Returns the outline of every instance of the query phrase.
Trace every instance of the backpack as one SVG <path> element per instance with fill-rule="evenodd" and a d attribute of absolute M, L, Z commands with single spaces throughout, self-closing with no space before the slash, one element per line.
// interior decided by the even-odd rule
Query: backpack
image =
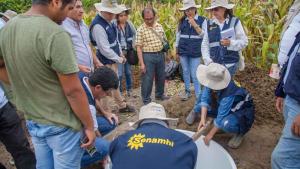
<path fill-rule="evenodd" d="M 171 80 L 173 80 L 175 78 L 177 70 L 178 70 L 178 63 L 174 60 L 173 59 L 169 61 L 165 66 L 165 75 L 166 79 Z"/>

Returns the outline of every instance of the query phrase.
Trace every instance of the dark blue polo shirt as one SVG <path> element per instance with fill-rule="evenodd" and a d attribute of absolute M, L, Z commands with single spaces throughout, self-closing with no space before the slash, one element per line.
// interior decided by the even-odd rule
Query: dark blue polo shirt
<path fill-rule="evenodd" d="M 198 151 L 196 145 L 191 138 L 179 132 L 172 129 L 167 128 L 159 124 L 153 123 L 146 123 L 137 128 L 136 130 L 130 131 L 120 136 L 113 141 L 110 146 L 110 156 L 113 165 L 112 169 L 194 169 L 196 163 Z"/>

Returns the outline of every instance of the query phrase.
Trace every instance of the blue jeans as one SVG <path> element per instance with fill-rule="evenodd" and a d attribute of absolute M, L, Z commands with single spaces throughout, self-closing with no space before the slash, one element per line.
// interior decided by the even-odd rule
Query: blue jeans
<path fill-rule="evenodd" d="M 80 146 L 80 140 L 82 137 L 82 132 L 76 132 L 70 128 L 54 126 L 55 125 L 46 125 L 37 123 L 33 121 L 27 121 L 27 127 L 30 134 L 32 138 L 32 142 L 34 146 L 36 159 L 37 161 L 36 168 L 39 169 L 71 169 L 69 168 L 76 169 L 80 169 L 80 160 L 82 157 L 84 150 Z"/>
<path fill-rule="evenodd" d="M 122 91 L 122 83 L 123 75 L 123 71 L 125 71 L 126 85 L 126 90 L 129 91 L 132 89 L 132 80 L 131 65 L 127 62 L 124 64 L 118 64 L 118 75 L 120 83 L 120 87 L 119 88 L 121 93 Z"/>
<path fill-rule="evenodd" d="M 142 74 L 141 81 L 141 91 L 142 99 L 144 104 L 147 104 L 151 102 L 151 98 L 152 88 L 154 79 L 155 77 L 155 98 L 159 98 L 163 97 L 164 93 L 165 77 L 165 59 L 164 54 L 160 52 L 155 52 L 157 53 L 143 53 L 143 58 L 146 69 L 146 73 Z"/>
<path fill-rule="evenodd" d="M 300 137 L 294 136 L 292 132 L 291 131 L 291 126 L 296 116 L 300 114 L 300 104 L 295 100 L 288 96 L 287 96 L 285 100 L 284 115 L 285 125 L 280 139 L 272 154 L 271 163 L 272 169 L 299 169 L 300 167 Z"/>
<path fill-rule="evenodd" d="M 200 97 L 198 97 L 194 106 L 194 109 L 193 107 L 194 112 L 200 113 L 201 111 L 201 107 L 207 107 L 209 111 L 210 110 L 211 100 L 211 89 L 207 87 L 204 86 Z M 236 64 L 228 68 L 229 72 L 231 75 L 232 78 L 235 74 L 237 70 L 238 66 L 237 62 Z"/>
<path fill-rule="evenodd" d="M 95 146 L 97 151 L 91 156 L 85 151 L 83 156 L 81 160 L 81 167 L 86 167 L 103 159 L 108 155 L 109 145 L 110 147 L 110 142 L 100 137 L 101 138 L 96 138 L 95 142 Z M 106 135 L 116 127 L 116 125 L 114 124 L 109 123 L 109 122 L 105 117 L 101 116 L 97 116 L 98 129 L 102 136 Z"/>
<path fill-rule="evenodd" d="M 185 83 L 185 91 L 186 93 L 190 93 L 190 86 L 191 78 L 194 85 L 195 92 L 195 96 L 198 97 L 200 95 L 201 91 L 201 87 L 199 82 L 196 76 L 196 71 L 198 67 L 199 66 L 201 61 L 199 57 L 194 58 L 189 56 L 180 56 L 180 61 L 182 66 L 184 83 Z"/>

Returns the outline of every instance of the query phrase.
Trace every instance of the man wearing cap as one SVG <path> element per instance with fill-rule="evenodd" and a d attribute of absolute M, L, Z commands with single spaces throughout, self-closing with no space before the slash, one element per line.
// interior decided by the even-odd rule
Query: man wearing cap
<path fill-rule="evenodd" d="M 0 79 L 5 82 L 12 84 L 12 89 L 16 98 L 16 107 L 25 114 L 27 128 L 31 136 L 37 161 L 36 164 L 36 169 L 67 169 L 72 168 L 76 169 L 80 168 L 80 160 L 84 152 L 83 148 L 89 147 L 94 144 L 95 136 L 93 121 L 89 108 L 87 97 L 82 97 L 86 95 L 80 83 L 77 73 L 79 71 L 72 43 L 70 37 L 66 31 L 59 26 L 65 19 L 69 11 L 72 10 L 75 4 L 75 0 L 32 0 L 32 7 L 25 13 L 17 16 L 9 22 L 0 32 Z M 84 143 L 80 142 L 84 135 L 86 138 Z"/>
<path fill-rule="evenodd" d="M 137 128 L 118 137 L 111 143 L 109 152 L 112 163 L 112 169 L 166 169 L 170 168 L 175 169 L 194 169 L 197 157 L 197 147 L 191 138 L 175 130 L 169 128 L 171 124 L 176 123 L 178 119 L 168 118 L 167 119 L 165 110 L 162 105 L 152 102 L 140 108 L 139 119 L 133 126 Z"/>
<path fill-rule="evenodd" d="M 212 63 L 207 66 L 205 65 L 200 65 L 197 70 L 197 77 L 201 85 L 208 87 L 213 90 L 218 92 L 218 105 L 216 109 L 211 108 L 210 100 L 204 100 L 205 104 L 210 106 L 208 112 L 206 108 L 201 110 L 201 107 L 194 107 L 195 112 L 199 114 L 201 111 L 201 120 L 198 129 L 206 126 L 206 120 L 207 115 L 211 117 L 215 117 L 214 122 L 214 127 L 212 128 L 204 139 L 205 143 L 208 145 L 210 141 L 219 129 L 220 129 L 228 133 L 235 133 L 234 137 L 229 141 L 228 146 L 232 148 L 238 148 L 242 141 L 243 137 L 250 129 L 254 121 L 254 108 L 253 101 L 250 94 L 243 88 L 242 88 L 235 82 L 231 78 L 230 74 L 228 70 L 225 66 L 216 63 Z"/>
<path fill-rule="evenodd" d="M 69 12 L 68 16 L 64 21 L 62 25 L 62 26 L 71 36 L 73 44 L 77 59 L 78 66 L 81 72 L 88 73 L 92 72 L 95 68 L 102 66 L 102 64 L 96 56 L 92 50 L 90 46 L 89 29 L 86 25 L 83 20 L 83 16 L 84 12 L 83 5 L 81 0 L 76 0 L 75 6 L 73 10 Z"/>
<path fill-rule="evenodd" d="M 90 28 L 90 36 L 92 44 L 96 47 L 97 51 L 96 54 L 99 59 L 104 65 L 109 67 L 118 73 L 118 63 L 124 64 L 126 61 L 126 59 L 122 53 L 122 50 L 118 40 L 117 30 L 116 26 L 111 22 L 115 19 L 115 15 L 121 13 L 124 9 L 118 5 L 116 0 L 102 0 L 101 3 L 95 3 L 95 7 L 98 13 L 92 22 Z M 124 99 L 121 95 L 120 90 L 112 90 L 112 95 L 119 107 L 119 112 L 133 112 L 135 111 L 134 107 L 130 106 Z"/>
<path fill-rule="evenodd" d="M 142 12 L 142 16 L 145 22 L 138 28 L 136 38 L 136 44 L 139 61 L 141 73 L 142 73 L 141 92 L 143 103 L 147 104 L 151 102 L 151 97 L 153 82 L 155 77 L 155 96 L 156 100 L 166 100 L 170 98 L 164 94 L 165 74 L 165 59 L 163 51 L 162 53 L 163 46 L 162 41 L 162 37 L 166 37 L 163 29 L 162 25 L 156 22 L 156 11 L 152 8 L 145 8 Z"/>

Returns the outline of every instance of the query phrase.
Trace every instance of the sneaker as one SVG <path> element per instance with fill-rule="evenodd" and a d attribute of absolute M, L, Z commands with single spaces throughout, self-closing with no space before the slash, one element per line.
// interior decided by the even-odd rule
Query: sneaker
<path fill-rule="evenodd" d="M 136 110 L 133 106 L 126 104 L 126 107 L 124 108 L 119 109 L 119 112 L 122 113 L 135 112 L 136 112 Z"/>
<path fill-rule="evenodd" d="M 188 125 L 192 125 L 194 122 L 196 118 L 196 114 L 193 109 L 192 111 L 191 109 L 191 111 L 186 118 L 186 122 Z"/>
<path fill-rule="evenodd" d="M 245 135 L 239 134 L 235 134 L 230 140 L 227 145 L 231 148 L 233 149 L 237 149 L 241 144 L 243 140 L 244 136 Z"/>
<path fill-rule="evenodd" d="M 180 96 L 182 102 L 183 101 L 187 101 L 190 97 L 191 99 L 191 93 L 190 92 L 186 92 Z"/>
<path fill-rule="evenodd" d="M 168 96 L 164 95 L 161 97 L 156 97 L 155 99 L 159 101 L 169 100 L 171 98 Z"/>

